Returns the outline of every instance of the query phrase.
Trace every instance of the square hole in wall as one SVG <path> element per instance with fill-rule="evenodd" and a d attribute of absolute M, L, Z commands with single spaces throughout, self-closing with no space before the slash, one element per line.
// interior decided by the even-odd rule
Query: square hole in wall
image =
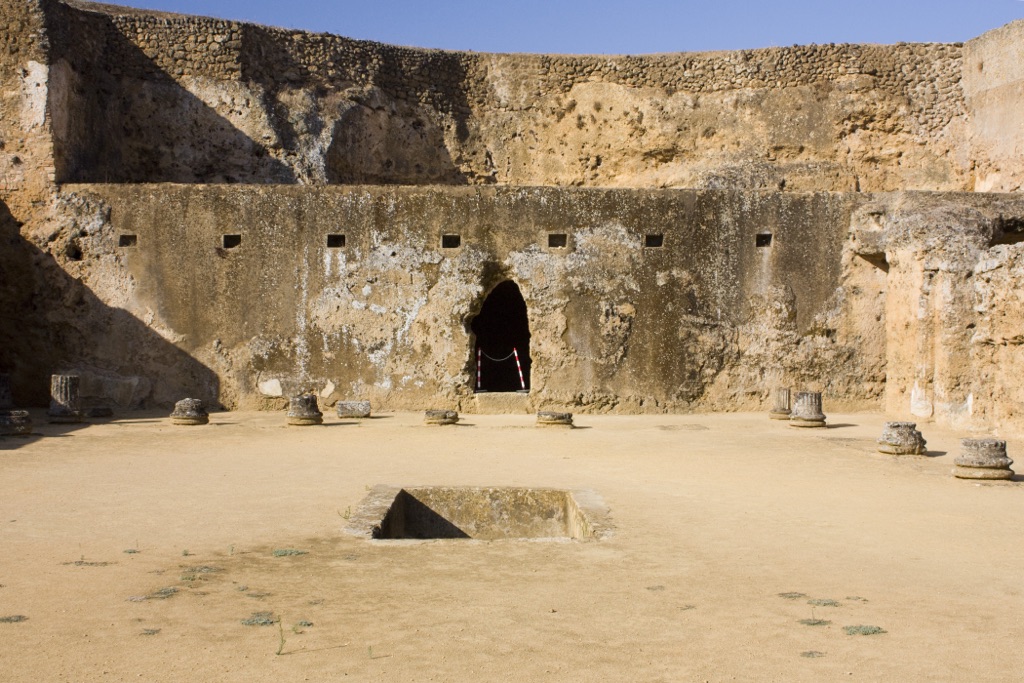
<path fill-rule="evenodd" d="M 239 234 L 226 234 L 222 236 L 222 245 L 224 249 L 232 249 L 240 246 L 243 237 Z"/>
<path fill-rule="evenodd" d="M 461 236 L 457 234 L 444 234 L 441 239 L 441 244 L 442 248 L 449 249 L 457 248 L 461 246 Z"/>
<path fill-rule="evenodd" d="M 659 248 L 663 247 L 664 241 L 664 234 L 646 234 L 644 242 L 644 246 L 647 248 Z"/>
<path fill-rule="evenodd" d="M 755 244 L 757 248 L 766 248 L 771 247 L 772 243 L 772 237 L 773 237 L 771 233 L 762 233 L 756 235 Z"/>
<path fill-rule="evenodd" d="M 137 247 L 138 239 L 137 235 L 131 234 L 120 234 L 118 240 L 118 246 L 122 248 L 128 248 Z"/>
<path fill-rule="evenodd" d="M 561 233 L 550 233 L 548 236 L 548 248 L 566 248 L 568 241 L 567 234 Z"/>
<path fill-rule="evenodd" d="M 343 234 L 327 234 L 327 248 L 342 248 L 346 246 L 346 236 Z"/>

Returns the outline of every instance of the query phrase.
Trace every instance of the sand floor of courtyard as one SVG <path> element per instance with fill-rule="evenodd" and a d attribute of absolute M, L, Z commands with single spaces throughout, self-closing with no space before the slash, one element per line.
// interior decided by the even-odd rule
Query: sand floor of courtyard
<path fill-rule="evenodd" d="M 457 427 L 424 427 L 421 414 L 395 413 L 360 422 L 327 416 L 324 427 L 285 427 L 283 413 L 215 413 L 209 427 L 174 427 L 166 417 L 148 414 L 75 427 L 48 424 L 35 412 L 38 437 L 0 439 L 0 618 L 23 615 L 26 620 L 0 624 L 0 678 L 4 681 L 619 681 L 1018 681 L 1024 679 L 1024 482 L 974 483 L 949 476 L 963 435 L 922 423 L 930 455 L 894 457 L 874 450 L 885 417 L 877 414 L 830 415 L 829 429 L 799 430 L 754 414 L 630 416 L 576 416 L 577 430 L 535 428 L 527 415 L 465 415 Z M 592 541 L 368 541 L 343 533 L 347 519 L 375 484 L 557 487 L 595 491 L 608 507 L 613 535 Z M 846 626 L 878 626 L 885 633 L 846 635 Z M 259 612 L 271 613 L 266 627 L 241 623 Z M 283 548 L 307 554 L 275 556 Z M 1010 441 L 1011 458 L 1024 445 Z"/>

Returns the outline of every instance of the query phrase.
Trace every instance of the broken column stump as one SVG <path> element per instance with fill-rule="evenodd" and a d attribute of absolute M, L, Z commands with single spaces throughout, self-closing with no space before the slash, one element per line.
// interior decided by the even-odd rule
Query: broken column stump
<path fill-rule="evenodd" d="M 954 477 L 964 479 L 987 480 L 1008 480 L 1014 478 L 1014 471 L 1009 467 L 1014 462 L 1007 456 L 1006 447 L 1006 442 L 1002 440 L 983 438 L 964 438 L 961 442 L 961 455 L 954 459 L 955 468 L 952 473 Z"/>
<path fill-rule="evenodd" d="M 336 406 L 337 414 L 339 418 L 353 418 L 363 419 L 371 417 L 371 405 L 370 401 L 339 401 Z"/>
<path fill-rule="evenodd" d="M 770 419 L 777 420 L 789 420 L 791 415 L 790 400 L 790 388 L 777 388 L 773 390 L 773 405 L 769 413 Z"/>
<path fill-rule="evenodd" d="M 789 426 L 812 428 L 826 426 L 826 417 L 822 411 L 822 396 L 820 392 L 797 392 L 790 416 Z"/>
<path fill-rule="evenodd" d="M 177 402 L 170 416 L 173 425 L 190 426 L 205 425 L 209 423 L 209 417 L 202 400 L 198 399 L 187 398 Z"/>
<path fill-rule="evenodd" d="M 926 442 L 920 431 L 916 430 L 916 423 L 910 422 L 886 422 L 881 436 L 877 441 L 879 452 L 896 455 L 917 455 L 925 453 Z"/>
<path fill-rule="evenodd" d="M 55 375 L 51 376 L 51 400 L 48 414 L 50 423 L 80 423 L 82 418 L 80 404 L 80 378 L 76 375 Z"/>
<path fill-rule="evenodd" d="M 539 411 L 537 414 L 537 426 L 573 427 L 573 414 L 547 411 Z"/>
<path fill-rule="evenodd" d="M 459 420 L 459 416 L 456 411 L 448 410 L 427 410 L 425 413 L 424 423 L 430 425 L 449 425 L 456 424 Z"/>
<path fill-rule="evenodd" d="M 0 373 L 0 410 L 10 410 L 14 408 L 11 386 L 10 375 L 6 373 Z"/>
<path fill-rule="evenodd" d="M 31 434 L 33 425 L 28 411 L 22 410 L 0 410 L 0 436 L 18 436 Z"/>
<path fill-rule="evenodd" d="M 315 394 L 304 394 L 290 398 L 289 409 L 287 415 L 287 424 L 293 426 L 304 426 L 319 425 L 323 423 L 323 416 L 318 407 L 317 398 Z"/>

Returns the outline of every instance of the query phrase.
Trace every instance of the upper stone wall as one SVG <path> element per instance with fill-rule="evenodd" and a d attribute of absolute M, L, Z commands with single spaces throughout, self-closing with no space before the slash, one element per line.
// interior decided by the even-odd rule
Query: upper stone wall
<path fill-rule="evenodd" d="M 0 33 L 0 194 L 15 210 L 27 206 L 47 192 L 53 174 L 51 134 L 46 120 L 49 40 L 45 30 L 43 12 L 38 2 L 22 0 L 0 0 L 0 23 L 4 28 Z"/>
<path fill-rule="evenodd" d="M 957 151 L 967 127 L 960 81 L 961 45 L 905 44 L 890 46 L 822 45 L 727 52 L 632 56 L 501 55 L 423 50 L 198 17 L 155 14 L 87 3 L 48 4 L 54 44 L 53 110 L 68 112 L 55 130 L 58 177 L 64 181 L 439 184 L 497 184 L 822 190 L 967 189 L 972 183 L 969 160 Z"/>
<path fill-rule="evenodd" d="M 963 86 L 972 123 L 971 155 L 977 166 L 977 182 L 974 189 L 982 191 L 1021 191 L 1024 171 L 1024 111 L 1021 105 L 1024 100 L 1024 21 L 1017 21 L 969 42 L 965 47 Z"/>

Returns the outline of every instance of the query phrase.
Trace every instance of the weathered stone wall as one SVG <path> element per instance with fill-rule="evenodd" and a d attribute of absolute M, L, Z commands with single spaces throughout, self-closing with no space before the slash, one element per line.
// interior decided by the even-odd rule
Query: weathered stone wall
<path fill-rule="evenodd" d="M 1024 110 L 1021 105 L 1024 100 L 1024 21 L 1018 21 L 993 31 L 967 43 L 964 50 L 963 87 L 971 123 L 970 154 L 976 166 L 974 189 L 978 191 L 1016 192 L 1021 190 L 1024 177 Z"/>
<path fill-rule="evenodd" d="M 147 13 L 77 2 L 73 7 L 52 3 L 55 48 L 53 100 L 68 116 L 56 128 L 59 178 L 70 182 L 251 182 L 545 185 L 867 191 L 965 189 L 970 185 L 970 164 L 956 149 L 965 127 L 959 45 L 821 45 L 731 52 L 609 57 L 477 54 L 413 49 L 209 19 Z"/>
<path fill-rule="evenodd" d="M 1019 348 L 1024 341 L 1019 332 L 1024 321 L 1018 297 L 1021 245 L 1024 241 L 1024 198 L 1018 196 L 962 193 L 949 195 L 892 195 L 876 197 L 856 211 L 851 224 L 851 252 L 859 259 L 885 272 L 886 385 L 885 412 L 920 420 L 935 419 L 961 429 L 996 429 L 1012 433 L 1024 433 L 1024 397 L 1018 387 Z"/>
<path fill-rule="evenodd" d="M 14 371 L 16 399 L 42 405 L 51 371 L 80 372 L 87 401 L 125 407 L 163 405 L 190 394 L 235 407 L 278 406 L 289 392 L 314 388 L 327 400 L 363 396 L 386 408 L 481 407 L 472 393 L 474 339 L 468 324 L 496 284 L 511 278 L 526 298 L 531 328 L 532 391 L 514 407 L 632 412 L 758 408 L 777 384 L 825 391 L 827 410 L 884 406 L 889 414 L 942 421 L 960 428 L 1024 434 L 1024 396 L 1018 386 L 1024 202 L 1011 194 L 891 192 L 897 190 L 1019 190 L 1022 184 L 1020 22 L 961 45 L 813 46 L 732 52 L 618 57 L 477 54 L 413 49 L 230 22 L 55 0 L 0 0 L 0 155 L 0 370 Z M 456 232 L 463 240 L 457 249 L 441 249 L 440 235 Z M 567 234 L 566 249 L 546 247 L 547 233 Z M 345 248 L 327 248 L 327 234 L 345 234 Z M 663 234 L 664 247 L 643 247 L 647 234 Z M 224 249 L 224 234 L 242 235 L 240 247 Z"/>
<path fill-rule="evenodd" d="M 474 344 L 468 323 L 492 288 L 508 278 L 518 283 L 528 306 L 533 364 L 530 405 L 633 412 L 759 406 L 773 381 L 817 386 L 848 406 L 870 405 L 880 397 L 883 384 L 864 380 L 882 374 L 884 357 L 864 357 L 844 317 L 841 258 L 853 197 L 838 195 L 679 191 L 436 188 L 432 189 L 133 186 L 69 187 L 88 206 L 106 206 L 110 217 L 93 238 L 80 240 L 83 261 L 102 260 L 89 268 L 85 284 L 118 296 L 117 304 L 220 377 L 219 400 L 230 406 L 266 405 L 264 394 L 314 389 L 328 397 L 367 397 L 383 407 L 421 408 L 434 403 L 467 409 L 472 399 Z M 566 233 L 567 248 L 548 248 L 547 233 Z M 441 234 L 460 234 L 460 248 L 441 249 Z M 345 234 L 345 248 L 327 248 L 327 234 Z M 643 247 L 646 234 L 663 234 L 662 248 Z M 223 249 L 223 234 L 242 235 L 239 247 Z M 120 235 L 136 235 L 136 247 L 115 248 Z M 758 249 L 755 235 L 771 232 L 772 246 Z"/>
<path fill-rule="evenodd" d="M 22 303 L 43 307 L 49 321 L 33 371 L 40 379 L 56 365 L 86 374 L 97 398 L 113 396 L 119 405 L 160 405 L 193 394 L 234 407 L 277 406 L 290 393 L 312 388 L 329 402 L 344 397 L 369 398 L 382 408 L 420 408 L 432 404 L 473 411 L 474 341 L 469 325 L 489 291 L 506 278 L 517 283 L 526 299 L 531 330 L 532 390 L 518 408 L 568 407 L 581 411 L 650 412 L 761 408 L 772 386 L 783 385 L 822 390 L 832 410 L 883 405 L 891 415 L 937 420 L 963 428 L 1023 432 L 1022 398 L 1014 380 L 1021 320 L 1015 286 L 1024 240 L 1024 200 L 1009 194 L 814 194 L 720 191 L 523 188 L 335 188 L 88 185 L 64 188 L 56 216 L 27 248 L 34 255 L 35 291 L 26 291 Z M 565 249 L 546 247 L 548 233 L 566 233 Z M 461 247 L 441 248 L 442 234 L 459 234 Z M 345 247 L 328 248 L 328 234 L 345 234 Z M 662 248 L 643 247 L 649 234 L 664 235 Z M 241 235 L 239 247 L 224 249 L 224 234 Z M 757 235 L 772 234 L 771 247 L 757 247 Z M 118 246 L 121 236 L 135 235 L 134 246 Z"/>
<path fill-rule="evenodd" d="M 154 323 L 153 317 L 131 304 L 135 284 L 109 228 L 109 208 L 94 200 L 71 193 L 55 194 L 22 225 L 14 216 L 9 205 L 0 197 L 0 371 L 11 373 L 15 400 L 22 407 L 47 405 L 50 373 L 71 372 L 81 375 L 84 406 L 100 405 L 125 409 L 168 404 L 194 392 L 204 396 L 217 396 L 219 378 L 174 343 L 178 340 Z"/>
<path fill-rule="evenodd" d="M 47 195 L 52 190 L 53 170 L 51 133 L 47 119 L 49 40 L 45 29 L 43 13 L 39 3 L 31 0 L 0 0 L 0 24 L 4 27 L 0 34 L 0 198 L 12 205 L 15 211 L 27 210 L 34 200 Z"/>

